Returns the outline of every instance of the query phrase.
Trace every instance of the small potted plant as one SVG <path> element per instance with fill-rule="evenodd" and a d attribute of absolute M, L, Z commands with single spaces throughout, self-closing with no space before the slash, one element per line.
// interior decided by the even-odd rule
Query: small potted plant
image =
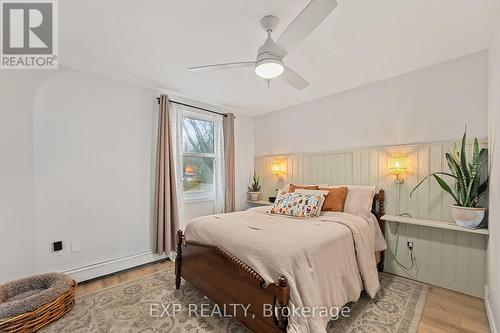
<path fill-rule="evenodd" d="M 427 176 L 414 187 L 409 196 L 428 178 L 432 176 L 443 190 L 450 194 L 455 202 L 452 206 L 452 215 L 457 225 L 468 228 L 475 228 L 479 226 L 483 219 L 485 214 L 486 208 L 482 207 L 478 207 L 480 200 L 485 194 L 488 186 L 488 178 L 481 184 L 481 172 L 483 167 L 487 165 L 487 159 L 488 153 L 486 148 L 479 150 L 478 140 L 475 138 L 473 146 L 472 161 L 468 161 L 465 150 L 466 138 L 466 129 L 461 142 L 461 150 L 456 147 L 445 155 L 451 173 L 445 172 L 438 172 L 432 173 Z M 440 175 L 446 176 L 452 179 L 454 183 L 450 186 Z"/>
<path fill-rule="evenodd" d="M 260 191 L 261 187 L 260 182 L 260 177 L 258 177 L 254 171 L 251 182 L 250 186 L 248 188 L 248 199 L 252 201 L 258 201 L 260 196 Z"/>

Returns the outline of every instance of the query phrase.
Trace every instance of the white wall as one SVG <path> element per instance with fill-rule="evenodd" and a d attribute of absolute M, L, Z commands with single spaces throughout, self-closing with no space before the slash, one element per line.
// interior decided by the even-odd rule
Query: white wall
<path fill-rule="evenodd" d="M 0 212 L 0 281 L 16 278 L 33 272 L 36 262 L 35 252 L 36 244 L 34 217 L 33 160 L 33 136 L 32 131 L 33 121 L 32 112 L 35 90 L 40 81 L 46 77 L 46 73 L 39 71 L 32 73 L 25 71 L 3 71 L 0 75 Z"/>
<path fill-rule="evenodd" d="M 470 136 L 485 138 L 487 134 L 487 52 L 480 52 L 441 64 L 361 87 L 260 116 L 255 119 L 256 135 L 256 155 L 274 155 L 288 153 L 334 151 L 345 149 L 405 144 L 453 141 L 462 134 L 464 123 L 468 126 Z"/>
<path fill-rule="evenodd" d="M 490 155 L 491 160 L 490 173 L 491 171 L 489 190 L 489 226 L 490 234 L 488 248 L 488 259 L 487 263 L 488 271 L 488 289 L 489 293 L 486 296 L 486 304 L 489 316 L 492 332 L 499 332 L 500 328 L 500 231 L 500 136 L 500 23 L 489 51 L 489 133 Z"/>
<path fill-rule="evenodd" d="M 154 120 L 157 110 L 157 92 L 71 70 L 60 70 L 57 74 L 46 80 L 39 86 L 35 96 L 34 114 L 35 216 L 37 231 L 37 259 L 39 271 L 65 270 L 102 261 L 148 251 L 152 248 L 151 236 L 153 232 L 152 198 L 154 142 Z M 56 257 L 51 254 L 50 245 L 54 240 L 64 240 L 66 247 L 65 255 Z M 69 244 L 73 241 L 80 241 L 81 253 L 71 253 Z"/>
<path fill-rule="evenodd" d="M 80 267 L 148 252 L 154 247 L 153 190 L 157 103 L 158 90 L 140 87 L 70 69 L 61 69 L 56 71 L 2 71 L 0 78 L 0 189 L 0 283 L 13 278 L 46 271 L 73 271 Z M 242 199 L 249 173 L 253 168 L 254 131 L 253 118 L 237 114 L 235 129 L 237 176 L 237 206 L 244 209 L 247 203 Z M 192 217 L 213 213 L 213 206 L 209 203 L 190 204 L 188 215 Z M 54 240 L 63 240 L 65 247 L 64 255 L 54 257 L 49 249 Z M 70 253 L 71 241 L 79 241 L 81 249 L 79 253 Z M 130 260 L 136 264 L 144 260 L 152 260 L 152 255 Z M 126 269 L 123 263 L 112 269 Z"/>
<path fill-rule="evenodd" d="M 237 114 L 235 121 L 235 154 L 236 184 L 235 183 L 236 200 L 235 204 L 237 210 L 244 210 L 249 207 L 246 201 L 247 197 L 247 189 L 250 180 L 250 176 L 253 172 L 254 168 L 255 144 L 255 133 L 254 118 L 243 114 Z"/>

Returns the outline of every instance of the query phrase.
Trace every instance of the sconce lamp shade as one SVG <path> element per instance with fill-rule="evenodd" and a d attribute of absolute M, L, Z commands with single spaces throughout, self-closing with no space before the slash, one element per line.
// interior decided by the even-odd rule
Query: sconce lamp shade
<path fill-rule="evenodd" d="M 280 182 L 284 180 L 284 174 L 286 173 L 286 169 L 285 162 L 281 160 L 276 160 L 271 163 L 271 172 L 273 176 L 274 177 Z"/>
<path fill-rule="evenodd" d="M 405 157 L 391 157 L 389 160 L 389 171 L 391 175 L 399 176 L 405 173 L 406 173 L 408 167 L 407 162 L 407 158 Z"/>
<path fill-rule="evenodd" d="M 271 163 L 271 171 L 274 176 L 279 177 L 280 177 L 282 170 L 281 162 L 277 161 Z"/>

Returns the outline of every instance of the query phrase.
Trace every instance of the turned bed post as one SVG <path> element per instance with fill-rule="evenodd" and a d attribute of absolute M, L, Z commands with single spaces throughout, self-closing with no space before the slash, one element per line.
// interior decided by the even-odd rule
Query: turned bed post
<path fill-rule="evenodd" d="M 380 228 L 385 238 L 385 222 L 381 220 L 381 216 L 385 215 L 385 191 L 382 189 L 380 189 L 378 195 L 378 209 L 377 220 L 378 218 Z M 380 260 L 377 266 L 377 268 L 379 272 L 383 272 L 384 268 L 385 256 L 385 251 L 381 251 L 380 254 Z"/>
<path fill-rule="evenodd" d="M 177 252 L 175 264 L 175 274 L 176 276 L 175 281 L 176 289 L 179 289 L 181 284 L 181 273 L 182 253 L 182 245 L 184 237 L 183 232 L 182 230 L 178 230 L 177 235 Z"/>
<path fill-rule="evenodd" d="M 288 282 L 286 277 L 282 275 L 276 283 L 277 287 L 275 291 L 276 303 L 276 311 L 277 309 L 276 318 L 276 325 L 281 329 L 286 331 L 288 323 L 288 316 L 289 314 L 288 305 L 290 298 L 290 287 L 288 286 Z"/>

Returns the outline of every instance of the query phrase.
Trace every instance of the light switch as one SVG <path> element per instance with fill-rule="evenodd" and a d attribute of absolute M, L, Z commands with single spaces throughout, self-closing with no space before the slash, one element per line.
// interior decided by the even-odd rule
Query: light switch
<path fill-rule="evenodd" d="M 80 252 L 80 245 L 79 241 L 72 241 L 71 244 L 71 249 L 72 253 L 75 253 Z"/>

